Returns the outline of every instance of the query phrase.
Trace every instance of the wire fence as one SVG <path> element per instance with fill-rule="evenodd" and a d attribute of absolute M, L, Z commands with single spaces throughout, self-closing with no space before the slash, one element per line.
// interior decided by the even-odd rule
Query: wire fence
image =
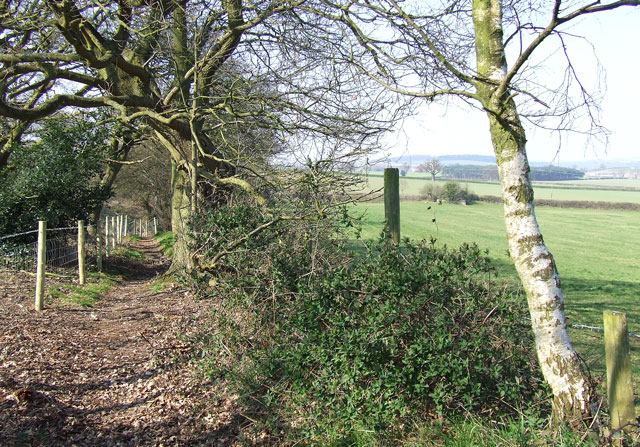
<path fill-rule="evenodd" d="M 37 239 L 36 235 L 37 231 L 31 231 L 8 236 L 5 236 L 0 239 L 0 266 L 15 270 L 24 270 L 31 271 L 36 269 L 37 248 L 38 244 L 37 240 L 30 242 L 22 242 L 26 239 Z M 72 231 L 78 232 L 76 227 L 67 227 L 65 228 L 55 228 L 47 230 L 47 236 L 45 254 L 46 252 L 46 265 L 53 267 L 58 267 L 67 265 L 75 261 L 77 264 L 77 239 Z"/>
<path fill-rule="evenodd" d="M 100 252 L 107 254 L 122 242 L 123 238 L 132 236 L 149 237 L 162 230 L 163 226 L 157 218 L 145 219 L 134 217 L 107 213 L 104 217 L 99 228 L 99 239 L 94 231 L 86 232 L 85 247 L 89 264 L 96 264 Z M 38 229 L 9 235 L 0 236 L 0 268 L 17 271 L 21 270 L 33 272 L 37 269 Z M 69 268 L 78 266 L 78 226 L 54 228 L 46 229 L 46 266 L 53 268 Z M 98 251 L 98 241 L 103 246 Z"/>
<path fill-rule="evenodd" d="M 576 323 L 573 324 L 567 323 L 567 327 L 580 330 L 588 330 L 592 332 L 600 332 L 604 333 L 605 329 L 604 327 L 594 326 Z M 640 334 L 629 330 L 629 337 L 640 338 Z M 526 317 L 523 320 L 530 324 L 532 318 Z"/>
<path fill-rule="evenodd" d="M 604 327 L 592 326 L 581 324 L 568 324 L 568 328 L 569 327 L 576 329 L 588 330 L 596 332 L 604 332 L 605 328 Z M 640 334 L 639 334 L 635 332 L 629 332 L 629 336 L 632 337 L 636 338 L 640 338 Z"/>

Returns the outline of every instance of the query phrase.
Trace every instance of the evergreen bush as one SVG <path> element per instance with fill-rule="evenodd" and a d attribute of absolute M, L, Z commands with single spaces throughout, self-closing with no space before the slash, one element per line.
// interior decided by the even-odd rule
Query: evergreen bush
<path fill-rule="evenodd" d="M 303 439 L 311 445 L 366 445 L 374 439 L 382 439 L 409 420 L 464 413 L 508 413 L 527 404 L 538 393 L 544 394 L 533 355 L 531 333 L 524 321 L 526 301 L 492 282 L 490 261 L 475 246 L 465 245 L 455 250 L 437 248 L 433 243 L 404 241 L 400 248 L 381 239 L 359 254 L 332 240 L 314 246 L 293 227 L 282 225 L 270 235 L 265 234 L 225 260 L 226 267 L 221 266 L 208 296 L 215 297 L 213 319 L 214 333 L 203 337 L 204 366 L 212 378 L 221 377 L 232 382 L 246 401 L 261 432 L 270 434 L 277 444 Z M 248 224 L 252 219 L 247 210 L 227 208 L 219 218 L 228 222 Z M 225 225 L 223 233 L 239 226 Z M 254 221 L 244 231 L 257 226 Z"/>

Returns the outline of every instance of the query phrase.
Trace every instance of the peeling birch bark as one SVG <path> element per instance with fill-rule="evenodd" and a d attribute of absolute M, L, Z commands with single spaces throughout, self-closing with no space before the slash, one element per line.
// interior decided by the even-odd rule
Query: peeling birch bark
<path fill-rule="evenodd" d="M 583 427 L 582 422 L 590 417 L 592 390 L 581 367 L 580 361 L 570 341 L 567 330 L 563 298 L 560 279 L 552 256 L 545 244 L 535 216 L 533 190 L 530 178 L 530 168 L 526 153 L 526 135 L 518 114 L 515 102 L 508 91 L 499 92 L 499 85 L 506 75 L 506 59 L 504 49 L 502 23 L 502 9 L 500 0 L 473 0 L 473 6 L 478 74 L 477 93 L 489 118 L 492 141 L 497 160 L 500 177 L 507 235 L 510 253 L 527 296 L 539 363 L 544 376 L 554 395 L 553 411 L 555 420 L 564 422 L 575 428 Z"/>

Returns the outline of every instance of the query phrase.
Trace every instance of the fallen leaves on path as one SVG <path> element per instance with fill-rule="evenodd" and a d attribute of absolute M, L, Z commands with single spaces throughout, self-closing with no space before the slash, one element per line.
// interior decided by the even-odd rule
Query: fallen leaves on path
<path fill-rule="evenodd" d="M 0 445 L 111 446 L 143 446 L 232 445 L 240 419 L 235 396 L 227 396 L 221 385 L 209 382 L 199 370 L 189 341 L 192 334 L 203 330 L 200 326 L 207 311 L 206 304 L 194 300 L 190 293 L 176 285 L 154 292 L 151 287 L 154 278 L 168 266 L 153 241 L 141 240 L 133 247 L 146 255 L 144 263 L 110 257 L 106 266 L 119 269 L 125 278 L 90 308 L 54 299 L 39 313 L 33 310 L 34 276 L 19 272 L 0 271 Z M 47 287 L 55 287 L 60 280 L 47 278 Z"/>

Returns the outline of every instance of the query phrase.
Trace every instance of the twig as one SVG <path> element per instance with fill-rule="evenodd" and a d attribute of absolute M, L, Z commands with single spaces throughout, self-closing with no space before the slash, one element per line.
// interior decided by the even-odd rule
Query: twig
<path fill-rule="evenodd" d="M 593 417 L 592 421 L 587 430 L 583 435 L 581 439 L 581 443 L 585 441 L 596 422 L 602 406 L 603 400 L 601 397 L 598 407 L 594 416 Z"/>
<path fill-rule="evenodd" d="M 146 342 L 150 345 L 153 350 L 156 350 L 156 348 L 144 334 L 142 331 L 139 331 L 139 333 Z"/>
<path fill-rule="evenodd" d="M 482 323 L 481 322 L 481 326 L 485 324 L 485 323 L 495 311 L 496 311 L 499 306 L 500 305 L 496 305 L 485 317 Z"/>

